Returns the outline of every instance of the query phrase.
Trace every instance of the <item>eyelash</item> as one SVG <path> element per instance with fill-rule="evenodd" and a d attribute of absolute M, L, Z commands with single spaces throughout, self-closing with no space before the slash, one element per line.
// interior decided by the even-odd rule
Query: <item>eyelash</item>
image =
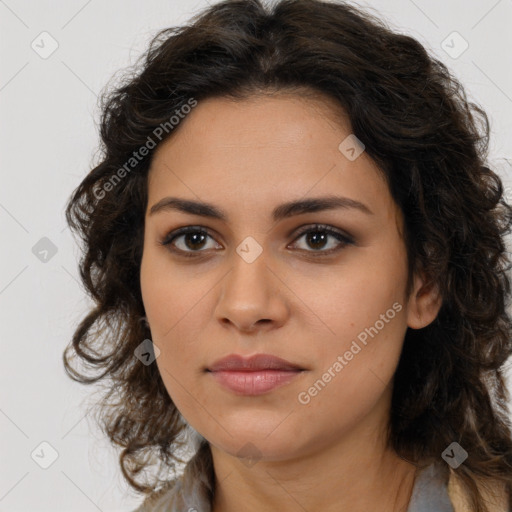
<path fill-rule="evenodd" d="M 330 235 L 337 239 L 341 243 L 336 248 L 325 251 L 320 249 L 318 250 L 309 250 L 304 252 L 311 253 L 316 257 L 325 257 L 339 251 L 346 246 L 354 244 L 354 240 L 350 237 L 341 232 L 326 225 L 319 224 L 315 224 L 311 226 L 307 226 L 298 233 L 294 241 L 296 241 L 305 234 L 318 232 Z M 192 233 L 211 236 L 206 229 L 201 226 L 187 226 L 169 233 L 161 240 L 158 243 L 163 246 L 165 246 L 171 251 L 185 257 L 198 257 L 198 253 L 207 252 L 203 250 L 189 251 L 184 251 L 173 246 L 172 242 L 180 236 Z"/>

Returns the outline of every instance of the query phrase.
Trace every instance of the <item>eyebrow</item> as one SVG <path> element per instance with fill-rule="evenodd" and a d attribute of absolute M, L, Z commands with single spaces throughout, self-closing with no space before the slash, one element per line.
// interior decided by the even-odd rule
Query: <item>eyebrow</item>
<path fill-rule="evenodd" d="M 356 200 L 341 196 L 328 196 L 324 197 L 311 198 L 284 203 L 276 207 L 272 212 L 273 221 L 277 221 L 297 215 L 341 208 L 346 209 L 356 209 L 368 215 L 373 215 L 373 212 L 364 204 Z M 228 216 L 224 211 L 213 205 L 208 203 L 192 200 L 173 197 L 165 197 L 153 205 L 150 210 L 149 215 L 153 215 L 159 212 L 170 211 L 178 211 L 186 213 L 220 220 L 225 222 L 228 220 Z"/>

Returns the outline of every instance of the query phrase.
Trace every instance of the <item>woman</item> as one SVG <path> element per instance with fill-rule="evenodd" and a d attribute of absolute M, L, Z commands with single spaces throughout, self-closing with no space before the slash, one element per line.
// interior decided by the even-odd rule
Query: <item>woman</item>
<path fill-rule="evenodd" d="M 510 293 L 504 237 L 512 225 L 512 210 L 504 200 L 501 180 L 485 163 L 489 131 L 486 113 L 468 101 L 458 81 L 413 38 L 392 32 L 382 21 L 349 5 L 307 0 L 284 0 L 269 9 L 256 0 L 219 2 L 194 19 L 190 26 L 163 30 L 155 37 L 138 71 L 104 100 L 101 129 L 104 157 L 76 189 L 67 207 L 67 222 L 84 238 L 81 278 L 97 304 L 78 327 L 63 360 L 71 377 L 86 383 L 109 378 L 110 387 L 102 405 L 102 424 L 111 441 L 123 448 L 120 459 L 123 474 L 134 488 L 148 495 L 139 511 L 323 510 L 436 511 L 508 511 L 512 503 L 512 442 L 503 367 L 512 350 L 511 321 L 504 307 Z M 87 371 L 72 367 L 74 354 L 87 364 Z M 189 445 L 195 452 L 188 464 L 182 456 Z M 187 463 L 182 477 L 178 463 Z"/>

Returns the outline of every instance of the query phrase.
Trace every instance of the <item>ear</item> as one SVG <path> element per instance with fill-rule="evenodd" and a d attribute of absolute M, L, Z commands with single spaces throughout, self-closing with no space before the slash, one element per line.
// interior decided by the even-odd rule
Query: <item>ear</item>
<path fill-rule="evenodd" d="M 413 289 L 408 300 L 407 315 L 407 325 L 414 329 L 419 329 L 425 327 L 435 320 L 442 304 L 442 297 L 440 293 L 438 284 L 429 282 L 425 278 L 424 273 L 419 273 L 414 276 L 414 282 Z"/>

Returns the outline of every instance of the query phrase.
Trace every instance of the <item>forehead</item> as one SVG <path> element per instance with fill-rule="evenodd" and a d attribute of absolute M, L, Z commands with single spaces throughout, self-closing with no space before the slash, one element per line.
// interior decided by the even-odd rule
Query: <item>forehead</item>
<path fill-rule="evenodd" d="M 341 133 L 351 134 L 350 121 L 339 104 L 329 98 L 310 95 L 303 97 L 288 93 L 281 93 L 273 95 L 254 95 L 242 100 L 236 100 L 224 97 L 215 97 L 202 100 L 180 123 L 173 134 L 156 149 L 153 162 L 157 163 L 162 154 L 171 151 L 176 152 L 177 146 L 194 146 L 195 152 L 191 157 L 202 154 L 202 150 L 206 149 L 210 152 L 216 149 L 228 153 L 234 149 L 246 150 L 259 148 L 269 150 L 292 146 L 296 152 L 300 147 L 309 148 L 313 147 L 324 148 L 332 141 L 324 139 L 328 131 L 336 141 Z"/>
<path fill-rule="evenodd" d="M 389 200 L 386 182 L 374 162 L 364 152 L 354 161 L 349 160 L 339 149 L 340 143 L 351 134 L 350 123 L 340 107 L 333 100 L 287 95 L 257 96 L 237 101 L 226 98 L 211 98 L 201 101 L 180 123 L 177 130 L 155 150 L 149 174 L 149 206 L 167 194 L 196 199 L 200 198 L 222 204 L 228 199 L 242 208 L 257 208 L 276 197 L 294 199 L 308 195 L 321 195 L 337 193 L 356 199 Z"/>

